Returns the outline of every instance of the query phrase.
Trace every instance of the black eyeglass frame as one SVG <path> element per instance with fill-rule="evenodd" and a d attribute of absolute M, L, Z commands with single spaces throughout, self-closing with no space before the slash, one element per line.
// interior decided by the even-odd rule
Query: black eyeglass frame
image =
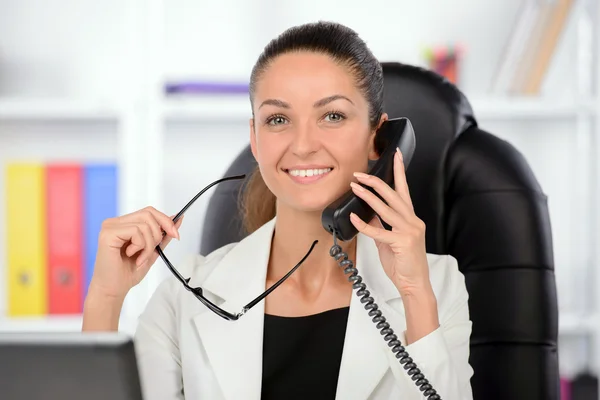
<path fill-rule="evenodd" d="M 244 306 L 240 312 L 234 314 L 222 309 L 203 296 L 203 289 L 199 287 L 194 288 L 189 285 L 190 278 L 184 278 L 168 259 L 158 244 L 156 250 L 163 261 L 168 268 L 187 290 L 191 292 L 198 300 L 214 313 L 227 320 L 234 321 L 240 318 L 253 307 L 266 297 L 286 280 L 303 263 L 319 241 L 315 240 L 306 254 L 290 271 L 277 282 L 267 289 L 266 291 Z M 201 195 L 214 186 L 219 183 L 231 180 L 244 179 L 247 175 L 234 175 L 216 180 L 204 188 L 177 213 L 173 219 L 173 222 L 176 223 Z M 167 234 L 163 231 L 163 236 Z"/>

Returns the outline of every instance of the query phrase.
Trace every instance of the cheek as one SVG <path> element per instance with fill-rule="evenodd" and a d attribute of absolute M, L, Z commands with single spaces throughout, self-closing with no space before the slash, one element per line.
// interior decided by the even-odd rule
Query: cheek
<path fill-rule="evenodd" d="M 356 138 L 352 140 L 341 140 L 335 143 L 332 143 L 330 147 L 344 174 L 351 174 L 354 172 L 367 170 L 369 151 L 368 145 L 369 145 L 368 139 L 364 138 Z"/>
<path fill-rule="evenodd" d="M 282 138 L 274 136 L 268 132 L 264 132 L 257 135 L 256 140 L 257 162 L 261 167 L 262 174 L 272 174 L 280 161 L 286 149 L 286 144 Z"/>

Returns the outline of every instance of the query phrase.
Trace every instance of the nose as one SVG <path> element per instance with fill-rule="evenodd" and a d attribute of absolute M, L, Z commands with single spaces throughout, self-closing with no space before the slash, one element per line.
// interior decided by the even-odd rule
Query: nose
<path fill-rule="evenodd" d="M 304 158 L 312 154 L 316 153 L 320 146 L 318 127 L 314 126 L 309 123 L 298 124 L 293 134 L 293 138 L 290 147 L 293 154 L 301 158 Z"/>

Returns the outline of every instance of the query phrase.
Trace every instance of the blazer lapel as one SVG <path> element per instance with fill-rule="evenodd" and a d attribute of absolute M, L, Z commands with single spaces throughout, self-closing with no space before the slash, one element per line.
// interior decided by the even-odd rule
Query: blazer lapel
<path fill-rule="evenodd" d="M 336 396 L 337 399 L 368 399 L 390 367 L 390 360 L 394 361 L 393 354 L 390 359 L 391 351 L 378 329 L 354 290 L 352 295 Z M 403 337 L 402 333 L 405 329 L 405 319 L 403 313 L 386 303 L 400 297 L 398 292 L 383 270 L 380 263 L 377 249 L 372 239 L 359 234 L 357 240 L 357 258 L 355 265 L 368 289 L 377 304 L 398 337 Z"/>
<path fill-rule="evenodd" d="M 199 304 L 199 311 L 193 318 L 202 346 L 206 353 L 217 380 L 227 400 L 247 399 L 260 399 L 261 395 L 264 310 L 263 300 L 236 321 L 225 320 Z M 227 253 L 204 282 L 198 282 L 193 286 L 199 286 L 203 288 L 205 296 L 225 310 L 234 313 L 240 312 L 245 305 L 265 291 L 266 276 L 274 224 L 274 220 L 266 224 L 254 233 L 241 241 Z M 192 277 L 189 285 L 194 285 Z"/>

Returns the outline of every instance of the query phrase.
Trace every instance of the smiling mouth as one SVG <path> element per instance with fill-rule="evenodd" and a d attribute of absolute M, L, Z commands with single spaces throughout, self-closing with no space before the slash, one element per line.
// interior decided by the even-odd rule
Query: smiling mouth
<path fill-rule="evenodd" d="M 311 177 L 322 176 L 327 174 L 332 171 L 333 168 L 324 168 L 322 169 L 285 169 L 285 172 L 294 177 Z"/>

